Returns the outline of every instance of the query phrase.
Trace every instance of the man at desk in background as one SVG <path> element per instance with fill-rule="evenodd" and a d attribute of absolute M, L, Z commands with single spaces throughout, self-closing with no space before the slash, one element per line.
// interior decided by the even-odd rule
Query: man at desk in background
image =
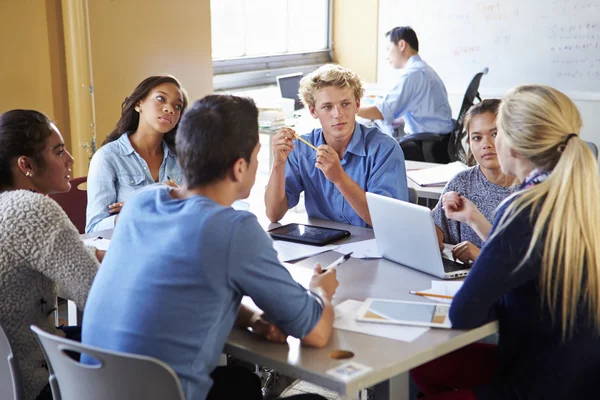
<path fill-rule="evenodd" d="M 309 216 L 363 227 L 372 224 L 366 200 L 366 191 L 408 201 L 407 181 L 403 153 L 396 141 L 384 134 L 377 128 L 368 128 L 356 122 L 355 118 L 364 90 L 358 75 L 338 65 L 329 64 L 323 66 L 301 80 L 299 92 L 302 101 L 313 117 L 319 120 L 322 127 L 302 136 L 294 145 L 296 134 L 292 129 L 284 128 L 272 139 L 273 166 L 265 194 L 266 214 L 273 223 L 282 218 L 288 210 L 298 204 L 300 195 L 304 190 L 306 209 Z"/>
<path fill-rule="evenodd" d="M 363 118 L 374 120 L 382 131 L 398 139 L 406 134 L 421 133 L 450 133 L 454 128 L 446 89 L 438 74 L 418 55 L 419 45 L 417 35 L 411 27 L 396 27 L 385 34 L 390 40 L 387 46 L 388 52 L 387 59 L 395 69 L 401 69 L 399 80 L 393 88 L 382 98 L 376 101 L 375 105 L 363 108 L 358 111 L 358 115 Z M 410 145 L 402 148 L 407 160 L 424 161 L 420 150 L 415 144 L 413 149 Z"/>

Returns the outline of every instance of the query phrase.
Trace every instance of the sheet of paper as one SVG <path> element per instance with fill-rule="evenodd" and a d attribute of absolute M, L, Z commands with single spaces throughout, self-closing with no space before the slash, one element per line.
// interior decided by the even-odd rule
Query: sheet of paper
<path fill-rule="evenodd" d="M 462 286 L 464 282 L 460 281 L 432 281 L 432 285 L 431 289 L 421 290 L 417 291 L 428 293 L 445 295 L 450 296 L 455 296 Z M 427 299 L 439 302 L 450 304 L 452 301 L 452 299 L 446 299 L 434 297 L 426 297 Z"/>
<path fill-rule="evenodd" d="M 273 241 L 274 247 L 278 254 L 278 257 L 281 262 L 289 262 L 313 256 L 331 250 L 335 250 L 339 247 L 334 245 L 318 246 L 314 246 L 279 240 Z"/>
<path fill-rule="evenodd" d="M 347 254 L 352 252 L 352 258 L 381 258 L 375 239 L 368 240 L 362 241 L 339 245 L 336 251 L 342 254 Z"/>
<path fill-rule="evenodd" d="M 443 186 L 457 174 L 467 168 L 465 165 L 458 161 L 455 162 L 435 167 L 416 170 L 411 170 L 407 171 L 407 176 L 416 183 L 421 186 Z"/>
<path fill-rule="evenodd" d="M 104 250 L 104 251 L 108 250 L 109 244 L 110 246 L 110 241 L 109 239 L 99 238 L 90 238 L 88 239 L 84 239 L 83 241 L 85 245 L 92 246 L 98 249 L 99 250 Z"/>
<path fill-rule="evenodd" d="M 407 342 L 411 342 L 415 340 L 430 329 L 426 327 L 419 327 L 403 325 L 384 324 L 356 321 L 355 317 L 359 309 L 363 305 L 363 301 L 347 300 L 335 307 L 335 313 L 334 328 L 349 331 L 380 337 Z"/>

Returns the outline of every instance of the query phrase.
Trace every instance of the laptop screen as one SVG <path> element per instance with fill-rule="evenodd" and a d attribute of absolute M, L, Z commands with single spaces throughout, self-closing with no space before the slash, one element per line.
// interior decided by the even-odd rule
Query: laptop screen
<path fill-rule="evenodd" d="M 297 73 L 295 74 L 286 75 L 278 76 L 277 79 L 278 85 L 281 93 L 281 97 L 286 98 L 292 99 L 295 101 L 294 110 L 302 109 L 302 104 L 299 98 L 298 93 L 300 81 L 304 75 L 301 73 Z"/>

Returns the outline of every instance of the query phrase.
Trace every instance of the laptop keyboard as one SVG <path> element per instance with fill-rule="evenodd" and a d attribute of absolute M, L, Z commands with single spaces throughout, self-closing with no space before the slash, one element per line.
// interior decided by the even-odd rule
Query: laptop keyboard
<path fill-rule="evenodd" d="M 467 265 L 455 262 L 444 257 L 442 257 L 443 265 L 444 269 L 446 273 L 454 272 L 460 270 L 468 269 L 470 267 Z"/>

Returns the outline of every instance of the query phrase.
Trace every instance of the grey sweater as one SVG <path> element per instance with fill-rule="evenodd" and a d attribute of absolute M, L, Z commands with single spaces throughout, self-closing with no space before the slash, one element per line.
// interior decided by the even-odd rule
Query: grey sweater
<path fill-rule="evenodd" d="M 98 263 L 93 252 L 83 244 L 76 229 L 58 204 L 47 196 L 23 190 L 0 192 L 0 293 L 2 297 L 0 304 L 0 323 L 6 332 L 22 372 L 26 399 L 34 399 L 48 382 L 48 372 L 44 367 L 44 358 L 40 348 L 29 328 L 32 323 L 53 334 L 58 334 L 54 326 L 54 313 L 50 312 L 54 306 L 58 287 L 82 309 L 98 267 Z"/>

